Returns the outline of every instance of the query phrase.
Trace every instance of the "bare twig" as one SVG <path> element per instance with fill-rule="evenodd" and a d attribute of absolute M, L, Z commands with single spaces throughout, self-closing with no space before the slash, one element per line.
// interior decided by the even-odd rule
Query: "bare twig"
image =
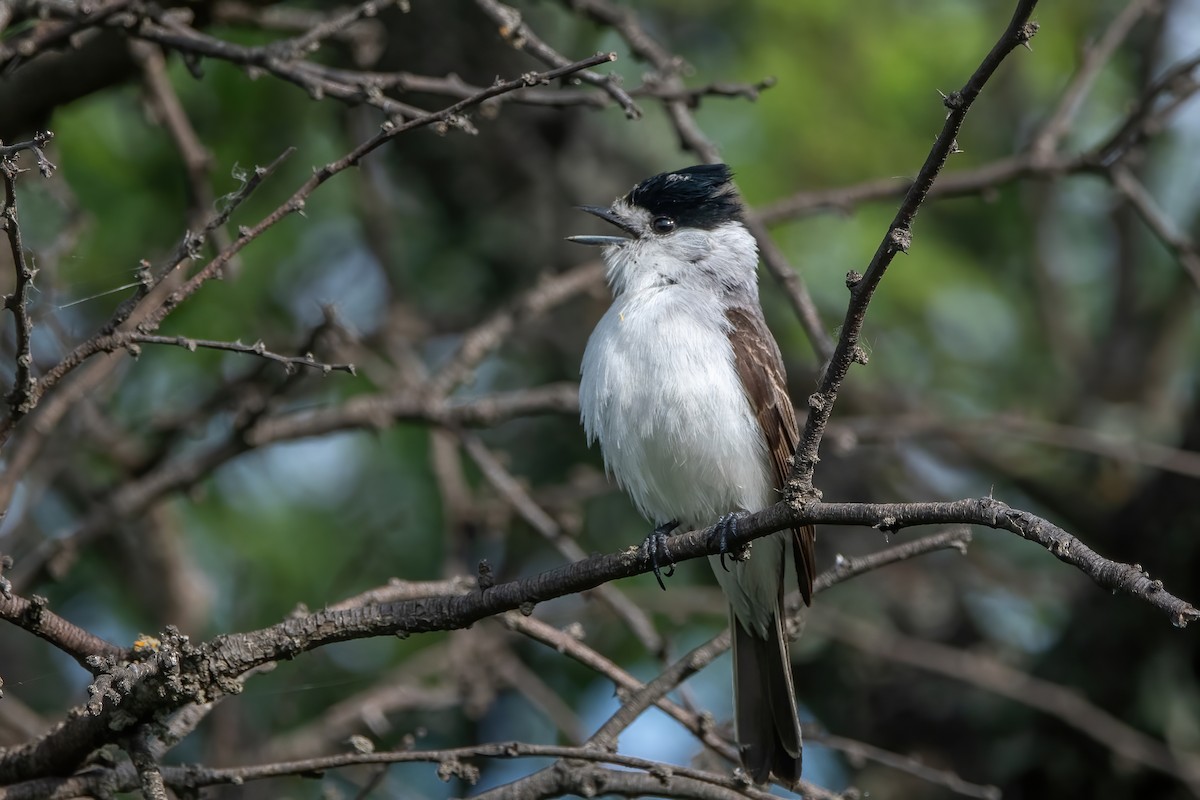
<path fill-rule="evenodd" d="M 916 777 L 935 786 L 942 787 L 959 795 L 982 800 L 1000 800 L 1002 793 L 997 786 L 976 784 L 965 780 L 952 771 L 933 768 L 914 758 L 891 752 L 867 743 L 831 734 L 825 731 L 812 731 L 806 726 L 804 730 L 805 737 L 846 754 L 852 760 L 869 760 Z"/>
<path fill-rule="evenodd" d="M 558 68 L 566 66 L 570 61 L 557 52 L 542 40 L 523 20 L 519 11 L 496 0 L 475 0 L 477 5 L 498 27 L 499 34 L 515 48 L 530 53 L 547 65 Z M 641 110 L 628 94 L 621 88 L 618 77 L 613 75 L 605 76 L 588 70 L 578 71 L 578 78 L 607 92 L 624 111 L 628 119 L 639 119 L 642 115 Z"/>
<path fill-rule="evenodd" d="M 228 342 L 180 336 L 167 336 L 142 333 L 137 331 L 123 331 L 106 336 L 91 339 L 88 343 L 97 352 L 111 352 L 141 344 L 154 344 L 176 346 L 194 352 L 198 349 L 211 349 L 250 355 L 282 364 L 290 372 L 300 367 L 318 370 L 325 374 L 335 371 L 356 375 L 355 364 L 343 363 L 327 363 L 316 360 L 311 352 L 301 356 L 285 356 L 268 350 L 261 341 L 248 345 L 238 342 Z"/>
<path fill-rule="evenodd" d="M 447 426 L 486 427 L 510 418 L 535 414 L 578 413 L 578 388 L 576 383 L 557 383 L 528 389 L 497 393 L 460 401 L 443 401 L 429 398 L 410 391 L 356 396 L 335 407 L 301 411 L 265 418 L 249 432 L 253 445 L 258 446 L 274 441 L 295 439 L 341 430 L 358 428 L 377 429 L 402 420 L 419 420 Z"/>
<path fill-rule="evenodd" d="M 374 18 L 383 10 L 396 4 L 398 0 L 367 0 L 343 12 L 335 12 L 307 27 L 302 34 L 293 38 L 271 44 L 270 48 L 287 58 L 298 58 L 316 51 L 324 40 L 339 35 L 354 25 L 366 19 Z"/>
<path fill-rule="evenodd" d="M 814 617 L 809 623 L 824 635 L 881 658 L 911 666 L 975 686 L 1051 715 L 1096 741 L 1123 758 L 1171 775 L 1196 789 L 1200 788 L 1200 758 L 1176 752 L 1091 703 L 1076 691 L 1033 676 L 985 655 L 903 635 L 826 608 L 821 620 Z"/>
<path fill-rule="evenodd" d="M 903 197 L 913 186 L 914 178 L 886 178 L 837 188 L 803 191 L 761 206 L 755 212 L 765 224 L 772 224 L 823 211 L 846 212 L 863 203 Z M 1054 161 L 1036 162 L 1032 155 L 1026 153 L 999 159 L 977 168 L 943 174 L 929 189 L 927 198 L 946 198 L 973 195 L 1022 178 L 1046 178 L 1072 171 L 1082 171 L 1085 167 L 1075 160 L 1064 157 Z"/>
<path fill-rule="evenodd" d="M 390 72 L 352 71 L 320 64 L 306 64 L 304 68 L 316 77 L 349 85 L 360 85 L 365 92 L 379 91 L 416 92 L 464 98 L 481 91 L 482 87 L 472 84 L 453 74 L 442 77 L 422 75 L 404 71 Z M 773 79 L 764 79 L 756 83 L 716 82 L 694 87 L 664 87 L 648 78 L 646 83 L 628 90 L 629 96 L 685 102 L 689 108 L 697 108 L 703 99 L 710 97 L 757 99 L 760 92 L 776 85 Z M 580 90 L 530 87 L 490 100 L 489 105 L 504 102 L 547 107 L 570 107 L 581 106 L 599 109 L 610 108 L 613 103 L 612 96 L 600 90 Z"/>
<path fill-rule="evenodd" d="M 1112 21 L 1097 41 L 1085 50 L 1080 63 L 1050 116 L 1041 127 L 1028 149 L 1035 159 L 1042 160 L 1051 157 L 1066 134 L 1072 121 L 1103 67 L 1109 62 L 1116 50 L 1143 16 L 1156 9 L 1159 0 L 1132 0 Z"/>
<path fill-rule="evenodd" d="M 1200 250 L 1190 237 L 1178 232 L 1146 188 L 1123 163 L 1115 163 L 1107 172 L 1114 187 L 1136 212 L 1150 230 L 1172 253 L 1196 286 L 1200 290 Z"/>
<path fill-rule="evenodd" d="M 48 602 L 44 597 L 34 596 L 30 601 L 10 591 L 0 593 L 0 618 L 8 621 L 46 641 L 65 653 L 87 670 L 95 671 L 88 660 L 96 657 L 122 658 L 126 651 L 69 622 L 48 609 Z"/>
<path fill-rule="evenodd" d="M 586 553 L 575 540 L 566 536 L 560 525 L 536 503 L 529 493 L 484 444 L 477 436 L 467 433 L 459 433 L 463 448 L 475 462 L 489 482 L 508 502 L 524 520 L 566 558 L 577 561 L 586 557 Z M 647 615 L 621 591 L 612 585 L 603 585 L 594 590 L 594 596 L 624 622 L 648 651 L 661 659 L 666 658 L 666 644 Z"/>
<path fill-rule="evenodd" d="M 956 138 L 968 111 L 990 77 L 1013 49 L 1028 42 L 1037 30 L 1037 25 L 1028 21 L 1038 0 L 1019 0 L 1008 27 L 963 88 L 946 97 L 945 104 L 949 110 L 945 124 L 916 179 L 907 194 L 864 275 L 851 273 L 846 277 L 851 298 L 834 353 L 824 372 L 819 389 L 808 400 L 809 411 L 802 436 L 795 453 L 793 471 L 787 487 L 791 497 L 801 499 L 814 494 L 813 475 L 818 460 L 818 449 L 844 379 L 853 363 L 865 363 L 866 355 L 859 343 L 861 331 L 871 299 L 889 265 L 897 253 L 907 251 L 912 242 L 912 222 L 951 152 L 956 148 Z"/>
<path fill-rule="evenodd" d="M 374 62 L 385 45 L 386 31 L 375 16 L 360 15 L 358 19 L 348 24 L 335 23 L 338 12 L 278 5 L 261 7 L 238 0 L 220 0 L 213 9 L 214 18 L 223 24 L 244 25 L 263 30 L 303 34 L 316 28 L 324 26 L 321 38 L 346 43 L 352 47 L 357 64 L 365 65 Z M 351 13 L 362 10 L 361 5 Z"/>
<path fill-rule="evenodd" d="M 44 177 L 50 177 L 55 167 L 44 155 L 44 147 L 54 135 L 48 130 L 37 134 L 32 140 L 8 146 L 0 146 L 0 170 L 4 183 L 4 206 L 0 223 L 6 231 L 10 246 L 16 275 L 14 292 L 4 297 L 4 307 L 12 312 L 15 320 L 17 349 L 15 363 L 14 385 L 6 400 L 10 408 L 8 420 L 16 421 L 31 411 L 37 403 L 36 382 L 32 373 L 33 360 L 31 351 L 33 327 L 28 307 L 37 272 L 27 260 L 22 238 L 17 210 L 16 177 L 22 171 L 16 163 L 16 155 L 25 150 L 34 154 L 39 170 Z"/>
<path fill-rule="evenodd" d="M 134 295 L 121 304 L 100 332 L 100 336 L 110 334 L 122 327 L 133 318 L 141 303 L 149 297 L 153 291 L 161 287 L 187 263 L 200 257 L 201 250 L 210 235 L 221 229 L 229 220 L 233 214 L 295 151 L 295 147 L 289 147 L 265 167 L 257 166 L 247 174 L 235 169 L 235 177 L 241 183 L 236 191 L 222 198 L 218 205 L 218 211 L 209 218 L 203 228 L 199 232 L 186 231 L 175 250 L 167 259 L 162 267 L 152 273 L 148 265 L 144 265 L 139 275 L 140 286 Z M 69 363 L 72 357 L 68 356 L 62 362 Z M 44 393 L 49 387 L 43 386 L 39 389 Z M 231 245 L 221 251 L 227 251 Z"/>
<path fill-rule="evenodd" d="M 822 591 L 851 578 L 880 568 L 887 565 L 943 549 L 952 549 L 964 554 L 972 539 L 971 529 L 965 526 L 955 526 L 947 531 L 900 544 L 866 556 L 848 558 L 839 554 L 831 568 L 817 576 L 813 584 L 814 592 Z M 789 599 L 789 611 L 796 614 L 801 606 L 797 596 Z"/>
<path fill-rule="evenodd" d="M 0 162 L 3 166 L 3 171 L 6 176 L 13 177 L 23 171 L 16 165 L 15 158 L 20 152 L 27 151 L 34 154 L 36 164 L 41 175 L 47 178 L 51 176 L 57 167 L 45 157 L 44 148 L 53 138 L 54 134 L 47 130 L 39 132 L 30 140 L 9 145 L 0 144 Z"/>
<path fill-rule="evenodd" d="M 578 626 L 572 626 L 564 632 L 536 618 L 516 612 L 507 612 L 500 618 L 506 627 L 543 644 L 569 657 L 614 683 L 618 692 L 626 694 L 640 691 L 645 684 L 606 657 L 584 643 L 581 639 Z M 654 700 L 656 706 L 682 725 L 712 751 L 730 762 L 735 762 L 738 757 L 736 747 L 717 733 L 713 725 L 699 714 L 689 710 L 666 697 L 659 697 Z M 714 637 L 714 642 L 724 642 L 724 649 L 729 648 L 729 637 L 727 632 Z M 713 658 L 725 650 L 720 649 L 713 653 Z"/>
<path fill-rule="evenodd" d="M 153 753 L 151 743 L 153 738 L 148 725 L 143 725 L 132 736 L 127 748 L 131 761 L 138 774 L 140 789 L 145 800 L 169 800 L 162 773 Z"/>
<path fill-rule="evenodd" d="M 301 59 L 307 53 L 294 47 L 294 43 L 305 37 L 259 46 L 250 46 L 224 40 L 196 30 L 167 15 L 160 14 L 144 21 L 132 34 L 149 42 L 195 57 L 207 57 L 241 65 L 253 70 L 265 71 L 304 90 L 314 99 L 332 98 L 351 105 L 366 103 L 398 119 L 415 119 L 424 116 L 425 111 L 383 95 L 369 74 L 323 67 Z"/>
<path fill-rule="evenodd" d="M 1191 75 L 1200 65 L 1200 51 L 1170 66 L 1140 94 L 1132 110 L 1128 113 L 1123 122 L 1096 151 L 1091 162 L 1102 168 L 1113 165 L 1131 150 L 1139 145 L 1149 136 L 1158 132 L 1167 119 L 1189 98 L 1200 90 L 1200 82 Z M 1163 97 L 1170 97 L 1166 103 L 1160 102 Z"/>
<path fill-rule="evenodd" d="M 68 41 L 75 35 L 93 28 L 120 14 L 134 4 L 133 0 L 100 0 L 96 3 L 69 4 L 70 11 L 68 19 L 62 22 L 34 27 L 24 35 L 15 38 L 10 42 L 0 43 L 0 73 L 11 70 L 19 63 L 30 59 L 42 52 Z"/>
<path fill-rule="evenodd" d="M 193 205 L 200 208 L 209 208 L 212 204 L 211 191 L 208 186 L 208 174 L 212 164 L 212 155 L 202 142 L 190 122 L 181 102 L 172 85 L 166 71 L 166 61 L 160 49 L 154 45 L 143 41 L 130 42 L 130 50 L 142 68 L 147 89 L 154 102 L 157 112 L 179 151 L 187 172 L 193 198 Z"/>
<path fill-rule="evenodd" d="M 949 419 L 921 413 L 891 415 L 885 420 L 873 417 L 843 419 L 837 427 L 861 441 L 891 441 L 910 437 L 941 436 L 967 439 L 1005 437 L 1015 437 L 1029 442 L 1091 454 L 1118 462 L 1149 467 L 1186 476 L 1200 478 L 1200 453 L 1145 440 L 1113 436 L 1080 427 L 1027 418 L 1012 414 L 1003 414 L 972 420 Z"/>
<path fill-rule="evenodd" d="M 465 334 L 456 351 L 446 364 L 428 381 L 427 391 L 437 397 L 449 395 L 456 387 L 468 380 L 473 369 L 490 353 L 502 344 L 517 326 L 535 319 L 567 300 L 602 284 L 604 272 L 602 265 L 593 261 L 557 275 L 544 275 L 535 284 L 512 303 L 481 322 Z"/>
<path fill-rule="evenodd" d="M 205 230 L 205 236 L 211 234 L 217 251 L 230 246 L 231 238 L 223 224 L 214 228 L 206 228 L 207 219 L 216 203 L 209 176 L 212 165 L 212 155 L 199 138 L 167 74 L 166 60 L 159 46 L 140 40 L 134 40 L 129 43 L 131 54 L 141 67 L 149 103 L 154 114 L 162 121 L 182 159 L 187 176 L 191 202 L 188 217 L 189 230 Z M 237 274 L 237 264 L 231 264 L 231 272 Z M 199 252 L 199 245 L 194 245 L 193 253 Z"/>
<path fill-rule="evenodd" d="M 138 324 L 139 331 L 147 332 L 154 329 L 181 303 L 196 292 L 206 282 L 216 275 L 233 255 L 286 217 L 302 212 L 307 198 L 330 178 L 356 165 L 369 154 L 387 142 L 406 132 L 435 124 L 454 124 L 463 112 L 492 98 L 524 87 L 548 82 L 615 59 L 612 53 L 601 53 L 543 73 L 528 74 L 516 79 L 498 82 L 488 89 L 436 112 L 429 113 L 401 124 L 385 123 L 379 133 L 339 159 L 320 168 L 282 204 L 253 227 L 242 229 L 233 245 L 221 253 L 195 274 Z"/>
<path fill-rule="evenodd" d="M 815 303 L 805 284 L 771 236 L 766 226 L 755 212 L 751 210 L 746 214 L 746 224 L 758 242 L 764 265 L 780 285 L 814 350 L 819 362 L 824 363 L 833 356 L 834 344 L 821 319 Z"/>

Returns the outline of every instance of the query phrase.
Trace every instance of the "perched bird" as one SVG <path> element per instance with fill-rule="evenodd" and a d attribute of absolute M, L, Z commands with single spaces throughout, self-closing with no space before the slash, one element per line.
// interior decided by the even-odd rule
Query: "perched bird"
<path fill-rule="evenodd" d="M 709 559 L 731 606 L 736 729 L 744 768 L 760 784 L 772 774 L 781 782 L 794 785 L 801 773 L 801 732 L 795 709 L 791 666 L 782 619 L 786 554 L 792 551 L 804 603 L 810 603 L 814 573 L 814 530 L 810 525 L 756 539 L 750 559 L 726 561 L 725 537 L 744 513 L 761 510 L 779 501 L 799 435 L 779 349 L 765 323 L 757 290 L 757 245 L 746 225 L 727 165 L 697 165 L 646 179 L 609 207 L 580 207 L 617 227 L 624 235 L 589 235 L 568 237 L 579 244 L 601 246 L 614 301 L 589 338 L 582 364 L 580 392 L 581 417 L 589 443 L 599 441 L 607 468 L 645 516 L 658 526 L 645 543 L 655 560 L 673 528 L 695 529 L 719 523 L 723 554 Z"/>

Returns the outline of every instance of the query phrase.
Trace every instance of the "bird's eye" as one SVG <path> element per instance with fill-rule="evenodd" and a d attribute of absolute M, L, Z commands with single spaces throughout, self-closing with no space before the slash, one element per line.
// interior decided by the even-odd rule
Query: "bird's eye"
<path fill-rule="evenodd" d="M 652 227 L 655 232 L 661 234 L 669 233 L 675 229 L 676 223 L 673 218 L 665 216 L 660 216 L 653 219 L 652 223 Z"/>

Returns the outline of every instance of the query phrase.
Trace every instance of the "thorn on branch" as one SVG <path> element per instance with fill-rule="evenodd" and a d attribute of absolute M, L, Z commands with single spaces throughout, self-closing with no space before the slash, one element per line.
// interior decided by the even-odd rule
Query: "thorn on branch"
<path fill-rule="evenodd" d="M 873 527 L 885 534 L 891 534 L 896 532 L 902 527 L 896 517 L 892 516 L 885 516 L 878 521 Z"/>
<path fill-rule="evenodd" d="M 1018 33 L 1018 43 L 1032 52 L 1032 48 L 1029 41 L 1036 35 L 1040 28 L 1040 24 L 1035 21 L 1028 21 L 1020 29 Z"/>
<path fill-rule="evenodd" d="M 14 560 L 9 554 L 0 555 L 0 594 L 6 599 L 12 599 L 12 582 L 2 576 L 5 570 L 11 570 L 14 564 Z"/>
<path fill-rule="evenodd" d="M 964 103 L 964 99 L 960 91 L 953 91 L 948 94 L 939 92 L 943 99 L 943 105 L 951 111 L 957 110 L 963 107 Z"/>
<path fill-rule="evenodd" d="M 31 631 L 37 631 L 41 625 L 45 610 L 47 609 L 49 602 L 46 597 L 35 594 L 31 596 L 29 605 L 22 616 L 20 623 L 21 627 Z"/>
<path fill-rule="evenodd" d="M 39 171 L 43 177 L 49 178 L 57 167 L 47 159 L 43 150 L 47 143 L 54 138 L 53 132 L 47 130 L 37 132 L 32 140 L 7 146 L 0 145 L 0 166 L 10 179 L 22 171 L 16 166 L 15 157 L 19 152 L 26 150 L 31 151 L 34 155 Z"/>
<path fill-rule="evenodd" d="M 898 226 L 892 228 L 889 232 L 888 237 L 889 243 L 894 250 L 901 252 L 907 253 L 912 244 L 912 234 L 910 228 Z"/>
<path fill-rule="evenodd" d="M 486 559 L 481 559 L 477 567 L 478 586 L 481 591 L 488 589 L 495 585 L 495 577 L 491 567 L 490 562 Z"/>

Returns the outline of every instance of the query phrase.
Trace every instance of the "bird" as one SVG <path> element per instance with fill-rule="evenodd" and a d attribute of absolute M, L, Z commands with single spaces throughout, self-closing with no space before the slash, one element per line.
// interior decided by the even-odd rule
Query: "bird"
<path fill-rule="evenodd" d="M 601 248 L 613 302 L 591 333 L 583 355 L 579 393 L 581 418 L 589 446 L 599 443 L 606 469 L 655 528 L 645 542 L 661 587 L 660 562 L 667 535 L 681 525 L 685 531 L 715 525 L 722 552 L 709 560 L 729 603 L 732 633 L 735 733 L 744 770 L 759 784 L 774 779 L 794 787 L 802 770 L 802 746 L 783 611 L 786 559 L 790 550 L 805 606 L 812 604 L 815 529 L 803 525 L 756 540 L 749 556 L 727 553 L 726 539 L 745 515 L 771 506 L 781 498 L 799 435 L 780 350 L 766 323 L 757 290 L 758 243 L 745 225 L 745 213 L 726 164 L 702 164 L 648 177 L 607 207 L 578 206 L 619 229 L 619 235 L 576 235 L 568 240 Z"/>

